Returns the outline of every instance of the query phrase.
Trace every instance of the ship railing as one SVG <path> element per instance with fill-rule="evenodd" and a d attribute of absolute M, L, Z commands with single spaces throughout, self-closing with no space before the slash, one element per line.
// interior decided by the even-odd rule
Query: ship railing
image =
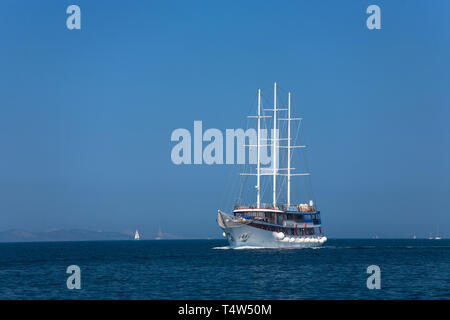
<path fill-rule="evenodd" d="M 273 204 L 266 203 L 262 203 L 261 205 L 260 203 L 260 208 L 265 209 L 272 209 L 283 210 L 281 209 L 283 205 L 278 205 L 274 206 Z M 254 204 L 248 205 L 236 204 L 234 207 L 235 211 L 237 209 L 256 209 L 258 205 Z"/>
<path fill-rule="evenodd" d="M 289 211 L 306 213 L 310 212 L 311 213 L 316 212 L 316 207 L 314 206 L 300 207 L 302 206 L 292 205 L 288 206 L 285 204 L 278 204 L 275 206 L 272 204 L 266 203 L 262 203 L 259 208 L 266 209 L 276 209 L 278 210 Z M 254 204 L 248 205 L 237 204 L 234 206 L 234 210 L 243 209 L 255 209 L 258 207 Z"/>
<path fill-rule="evenodd" d="M 303 207 L 299 205 L 291 205 L 289 206 L 285 205 L 281 205 L 281 209 L 286 211 L 303 212 L 307 213 L 308 212 L 316 212 L 316 207 L 314 206 L 309 206 Z"/>

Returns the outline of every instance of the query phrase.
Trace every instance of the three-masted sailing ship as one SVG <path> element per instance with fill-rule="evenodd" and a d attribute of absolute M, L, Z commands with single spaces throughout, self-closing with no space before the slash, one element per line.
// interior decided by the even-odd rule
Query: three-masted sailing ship
<path fill-rule="evenodd" d="M 218 209 L 217 223 L 223 231 L 223 236 L 227 238 L 231 247 L 243 247 L 241 246 L 272 248 L 287 248 L 294 247 L 301 248 L 321 246 L 327 239 L 323 234 L 320 213 L 312 199 L 305 203 L 291 203 L 291 177 L 309 175 L 309 173 L 292 173 L 291 160 L 293 149 L 305 147 L 291 145 L 291 121 L 302 119 L 298 118 L 291 118 L 291 94 L 288 92 L 288 108 L 277 107 L 277 87 L 275 82 L 274 87 L 274 98 L 273 109 L 267 109 L 273 112 L 273 130 L 271 139 L 261 139 L 261 118 L 270 117 L 261 114 L 261 90 L 258 90 L 258 109 L 257 116 L 253 116 L 257 121 L 257 143 L 256 148 L 257 154 L 256 173 L 241 173 L 245 175 L 256 176 L 256 205 L 246 205 L 236 204 L 232 214 L 228 214 Z M 272 204 L 261 203 L 261 176 L 272 176 L 273 181 Z M 283 176 L 287 177 L 286 203 L 277 203 L 277 176 Z M 271 168 L 261 168 L 261 147 L 272 147 L 272 159 Z M 279 148 L 287 149 L 287 168 L 279 168 L 277 161 Z M 279 138 L 277 127 L 278 121 L 287 121 L 287 138 Z M 278 112 L 287 111 L 287 117 L 282 119 L 278 118 Z M 280 140 L 287 140 L 287 145 L 280 146 Z M 261 144 L 262 140 L 270 141 L 270 144 Z"/>

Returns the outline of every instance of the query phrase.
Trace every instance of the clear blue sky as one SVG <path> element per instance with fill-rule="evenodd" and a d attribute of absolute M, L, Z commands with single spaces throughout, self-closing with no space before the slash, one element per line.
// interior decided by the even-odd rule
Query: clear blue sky
<path fill-rule="evenodd" d="M 144 235 L 157 232 L 159 226 L 166 232 L 189 237 L 217 237 L 221 233 L 215 222 L 217 208 L 230 211 L 233 200 L 225 194 L 226 186 L 236 171 L 232 166 L 176 166 L 172 164 L 170 133 L 177 128 L 192 128 L 193 120 L 202 120 L 205 128 L 242 128 L 259 86 L 268 93 L 274 81 L 293 92 L 298 114 L 304 118 L 304 140 L 309 147 L 308 156 L 315 196 L 322 212 L 325 230 L 330 237 L 395 237 L 426 236 L 439 230 L 442 235 L 450 237 L 450 93 L 450 1 L 176 1 L 31 1 L 7 0 L 0 3 L 0 230 L 15 228 L 34 230 L 58 228 L 80 228 L 119 231 L 139 228 Z M 370 3 L 381 6 L 382 30 L 370 31 L 365 26 L 365 10 Z M 66 30 L 66 7 L 71 4 L 80 5 L 82 13 L 82 31 Z"/>

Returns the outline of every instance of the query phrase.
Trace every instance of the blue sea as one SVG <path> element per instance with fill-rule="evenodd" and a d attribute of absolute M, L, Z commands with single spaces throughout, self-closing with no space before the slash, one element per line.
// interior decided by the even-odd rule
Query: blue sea
<path fill-rule="evenodd" d="M 229 249 L 226 242 L 222 240 L 101 241 L 80 242 L 0 243 L 0 299 L 450 299 L 450 240 L 366 240 L 362 239 L 338 240 L 329 239 L 321 249 L 257 249 L 239 250 Z M 81 290 L 69 290 L 66 284 L 67 276 L 66 270 L 69 265 L 78 265 L 81 271 Z M 381 271 L 381 289 L 368 289 L 366 283 L 368 276 L 367 267 L 371 265 L 378 265 Z"/>

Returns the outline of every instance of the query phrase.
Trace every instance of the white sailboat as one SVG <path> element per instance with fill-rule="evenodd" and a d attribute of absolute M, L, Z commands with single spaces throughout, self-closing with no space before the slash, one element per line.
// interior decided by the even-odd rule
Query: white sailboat
<path fill-rule="evenodd" d="M 161 232 L 161 228 L 159 225 L 158 233 L 155 239 L 156 240 L 161 240 L 163 235 L 162 230 Z"/>
<path fill-rule="evenodd" d="M 437 232 L 435 237 L 433 238 L 436 240 L 441 240 L 441 236 L 439 236 L 439 226 L 437 226 Z"/>
<path fill-rule="evenodd" d="M 140 240 L 140 236 L 138 230 L 135 231 L 134 240 Z"/>

